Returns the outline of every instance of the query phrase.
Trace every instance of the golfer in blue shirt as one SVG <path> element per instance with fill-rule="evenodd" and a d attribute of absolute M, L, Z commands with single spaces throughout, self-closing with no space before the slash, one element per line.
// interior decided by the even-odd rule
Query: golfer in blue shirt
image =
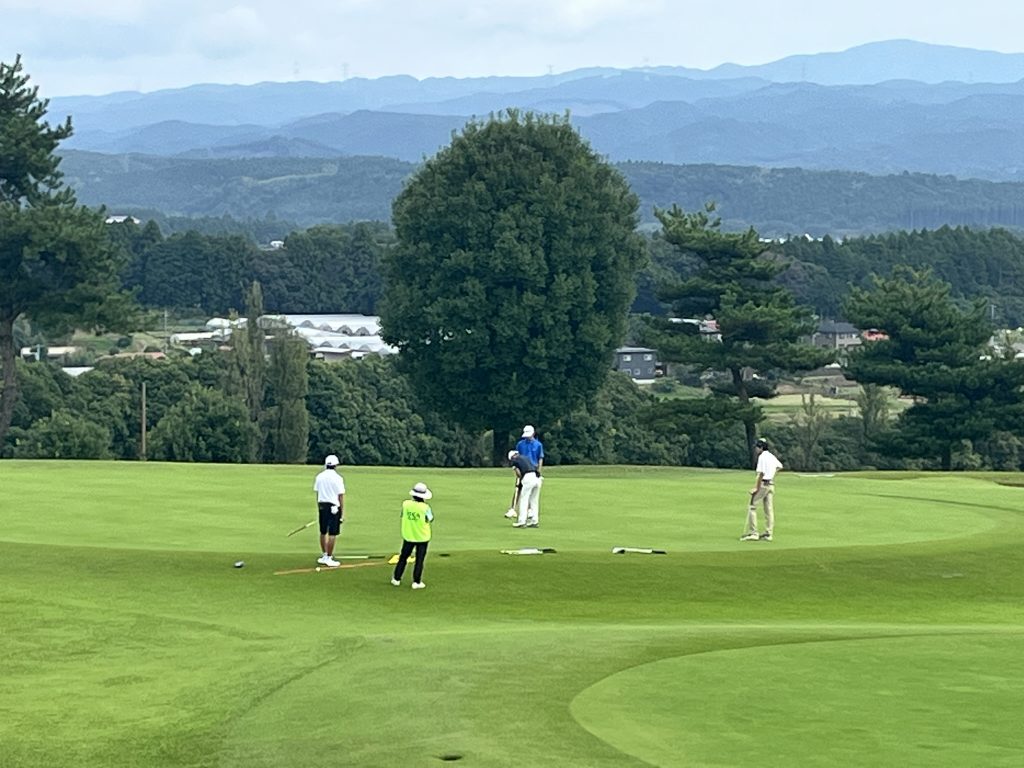
<path fill-rule="evenodd" d="M 526 425 L 523 430 L 522 436 L 516 446 L 516 452 L 531 459 L 536 468 L 539 477 L 542 471 L 544 456 L 544 449 L 540 440 L 536 438 L 534 426 Z"/>

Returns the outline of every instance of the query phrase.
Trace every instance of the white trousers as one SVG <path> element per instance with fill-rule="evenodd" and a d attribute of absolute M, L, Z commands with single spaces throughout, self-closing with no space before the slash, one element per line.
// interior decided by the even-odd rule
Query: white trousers
<path fill-rule="evenodd" d="M 520 525 L 531 523 L 539 523 L 539 503 L 542 480 L 536 473 L 530 472 L 522 477 L 517 522 Z"/>

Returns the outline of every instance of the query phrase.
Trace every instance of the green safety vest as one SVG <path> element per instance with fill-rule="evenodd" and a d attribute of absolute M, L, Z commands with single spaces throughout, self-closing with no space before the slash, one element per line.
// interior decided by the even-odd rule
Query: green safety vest
<path fill-rule="evenodd" d="M 401 527 L 402 537 L 405 541 L 416 542 L 422 542 L 429 541 L 431 537 L 431 521 L 434 516 L 429 505 L 425 502 L 410 499 L 403 502 Z"/>

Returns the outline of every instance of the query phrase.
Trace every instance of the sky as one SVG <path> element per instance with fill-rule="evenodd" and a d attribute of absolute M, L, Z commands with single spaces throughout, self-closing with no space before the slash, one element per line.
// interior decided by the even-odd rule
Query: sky
<path fill-rule="evenodd" d="M 11 63 L 20 52 L 24 69 L 44 97 L 109 93 L 124 90 L 151 91 L 200 83 L 248 84 L 265 81 L 327 81 L 406 74 L 419 78 L 501 75 L 534 76 L 593 66 L 617 67 L 678 66 L 708 69 L 723 63 L 762 64 L 791 55 L 843 50 L 865 43 L 898 39 L 1011 53 L 1024 52 L 1024 3 L 1019 0 L 861 0 L 841 3 L 822 0 L 721 0 L 701 3 L 679 0 L 305 0 L 0 0 L 0 62 Z"/>

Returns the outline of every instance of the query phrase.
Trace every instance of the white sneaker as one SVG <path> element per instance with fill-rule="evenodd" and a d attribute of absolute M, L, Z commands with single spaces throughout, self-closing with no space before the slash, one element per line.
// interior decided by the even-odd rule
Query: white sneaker
<path fill-rule="evenodd" d="M 324 565 L 331 568 L 338 567 L 342 564 L 332 557 L 328 556 L 324 562 Z"/>
<path fill-rule="evenodd" d="M 418 589 L 422 589 L 426 587 L 426 584 L 422 582 L 415 582 L 413 583 L 412 584 L 412 589 L 416 590 Z"/>
<path fill-rule="evenodd" d="M 512 519 L 517 517 L 517 511 L 511 508 L 503 515 L 507 518 Z"/>
<path fill-rule="evenodd" d="M 754 533 L 746 534 L 740 538 L 740 541 L 758 541 L 760 537 L 756 532 Z"/>
<path fill-rule="evenodd" d="M 516 522 L 512 524 L 512 527 L 517 528 L 521 528 L 526 527 L 526 523 L 522 523 Z"/>
<path fill-rule="evenodd" d="M 402 583 L 398 580 L 393 578 L 391 580 L 391 585 L 394 586 L 400 586 L 401 584 Z"/>
<path fill-rule="evenodd" d="M 317 563 L 320 564 L 326 565 L 328 560 L 330 559 L 328 555 L 324 554 L 321 557 L 317 559 Z"/>

